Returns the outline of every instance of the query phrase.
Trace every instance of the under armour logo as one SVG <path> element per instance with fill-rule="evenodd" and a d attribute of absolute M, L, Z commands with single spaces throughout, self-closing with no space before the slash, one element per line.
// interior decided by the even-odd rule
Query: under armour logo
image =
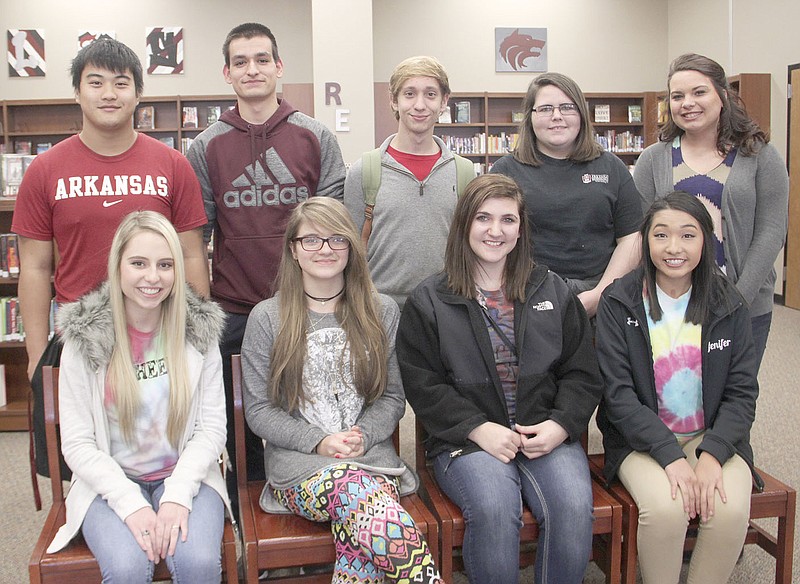
<path fill-rule="evenodd" d="M 630 326 L 638 327 L 639 325 L 638 320 L 635 319 L 627 316 L 626 323 L 629 327 Z"/>

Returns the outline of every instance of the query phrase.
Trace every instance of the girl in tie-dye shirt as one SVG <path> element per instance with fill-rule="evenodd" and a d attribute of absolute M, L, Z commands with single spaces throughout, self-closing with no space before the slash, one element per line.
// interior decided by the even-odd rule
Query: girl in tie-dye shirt
<path fill-rule="evenodd" d="M 684 192 L 674 192 L 652 204 L 642 228 L 642 268 L 613 283 L 604 294 L 597 320 L 597 353 L 606 384 L 598 418 L 605 449 L 605 475 L 609 481 L 618 476 L 639 507 L 638 552 L 644 583 L 673 584 L 680 578 L 685 534 L 690 517 L 701 517 L 698 539 L 690 564 L 688 583 L 726 583 L 733 571 L 747 531 L 751 488 L 753 459 L 749 438 L 757 398 L 756 361 L 748 312 L 741 297 L 714 260 L 713 219 L 698 199 Z"/>

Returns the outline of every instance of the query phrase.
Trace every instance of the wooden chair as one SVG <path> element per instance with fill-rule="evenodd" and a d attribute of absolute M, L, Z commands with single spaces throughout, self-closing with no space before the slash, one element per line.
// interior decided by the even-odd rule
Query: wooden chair
<path fill-rule="evenodd" d="M 242 401 L 241 358 L 235 354 L 232 359 L 234 414 L 240 518 L 245 568 L 245 580 L 247 584 L 257 584 L 259 572 L 266 569 L 272 570 L 322 564 L 332 564 L 335 560 L 335 551 L 329 523 L 314 522 L 292 514 L 267 514 L 259 507 L 259 499 L 266 481 L 247 481 L 244 438 L 245 425 Z M 401 498 L 400 503 L 413 518 L 417 526 L 426 538 L 432 555 L 438 563 L 439 557 L 437 523 L 418 495 L 412 494 Z M 274 579 L 270 577 L 270 582 L 305 584 L 329 584 L 331 580 L 331 571 L 324 574 L 306 575 L 290 575 Z M 395 447 L 397 447 L 397 431 L 395 437 Z"/>
<path fill-rule="evenodd" d="M 416 469 L 422 485 L 420 494 L 439 522 L 442 578 L 447 582 L 451 582 L 455 559 L 462 569 L 460 557 L 454 558 L 453 551 L 463 546 L 465 523 L 460 508 L 448 498 L 435 481 L 433 470 L 426 459 L 424 445 L 426 433 L 420 421 L 416 421 Z M 620 504 L 603 490 L 601 486 L 592 481 L 594 504 L 593 542 L 592 559 L 605 572 L 607 584 L 618 584 L 620 580 L 622 536 L 622 509 Z M 523 510 L 523 526 L 520 531 L 521 542 L 534 542 L 538 539 L 539 531 L 537 522 L 530 510 L 526 506 Z M 520 561 L 521 565 L 531 564 L 535 556 L 533 552 L 522 549 Z"/>
<path fill-rule="evenodd" d="M 745 544 L 756 544 L 776 559 L 775 578 L 775 584 L 791 584 L 792 580 L 796 498 L 795 490 L 762 470 L 755 469 L 765 482 L 764 491 L 759 491 L 754 488 L 751 497 L 750 520 Z M 604 488 L 622 504 L 624 540 L 622 550 L 622 584 L 636 584 L 636 574 L 638 519 L 638 509 L 631 496 L 618 480 Z M 605 485 L 605 480 L 602 473 L 604 462 L 604 454 L 590 455 L 590 470 L 597 481 Z M 765 518 L 778 518 L 777 534 L 773 535 L 752 521 Z M 697 537 L 689 535 L 686 540 L 685 549 L 690 550 L 694 548 Z M 696 518 L 689 526 L 697 527 L 698 522 Z"/>
<path fill-rule="evenodd" d="M 46 549 L 60 527 L 65 523 L 66 509 L 58 454 L 60 446 L 57 427 L 59 422 L 58 411 L 58 369 L 48 366 L 43 369 L 44 404 L 47 448 L 53 498 L 53 502 L 29 562 L 30 584 L 84 584 L 101 581 L 101 572 L 95 558 L 80 533 L 65 548 L 53 554 L 47 554 Z M 239 582 L 238 577 L 235 537 L 233 527 L 230 521 L 226 519 L 223 535 L 222 548 L 222 562 L 223 582 Z M 172 580 L 165 561 L 155 566 L 154 581 Z"/>

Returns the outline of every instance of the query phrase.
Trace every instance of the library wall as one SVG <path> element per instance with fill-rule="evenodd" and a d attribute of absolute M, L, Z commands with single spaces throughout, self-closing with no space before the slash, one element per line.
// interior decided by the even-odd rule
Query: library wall
<path fill-rule="evenodd" d="M 66 98 L 73 95 L 67 69 L 77 50 L 77 31 L 86 29 L 115 30 L 117 39 L 131 47 L 145 62 L 145 28 L 156 26 L 180 26 L 184 28 L 185 46 L 185 70 L 183 75 L 145 75 L 144 95 L 200 95 L 233 93 L 222 77 L 223 58 L 221 46 L 228 31 L 242 22 L 257 21 L 268 25 L 277 37 L 280 54 L 285 66 L 284 83 L 312 83 L 312 53 L 311 0 L 227 0 L 223 3 L 212 0 L 178 0 L 171 2 L 156 0 L 117 1 L 85 0 L 75 3 L 67 3 L 57 0 L 38 0 L 34 2 L 21 2 L 17 0 L 0 0 L 0 30 L 4 36 L 9 28 L 40 28 L 45 30 L 45 52 L 48 74 L 43 78 L 29 79 L 9 78 L 6 65 L 0 73 L 0 99 Z"/>
<path fill-rule="evenodd" d="M 661 0 L 576 0 L 571 2 L 496 0 L 488 3 L 483 0 L 405 0 L 402 11 L 392 2 L 373 2 L 375 82 L 387 81 L 394 66 L 403 59 L 414 54 L 430 54 L 440 59 L 448 71 L 452 88 L 462 92 L 523 92 L 535 73 L 494 73 L 494 27 L 546 27 L 548 31 L 548 51 L 549 69 L 571 75 L 586 92 L 619 92 L 652 90 L 662 84 L 664 65 L 667 61 L 667 4 Z"/>

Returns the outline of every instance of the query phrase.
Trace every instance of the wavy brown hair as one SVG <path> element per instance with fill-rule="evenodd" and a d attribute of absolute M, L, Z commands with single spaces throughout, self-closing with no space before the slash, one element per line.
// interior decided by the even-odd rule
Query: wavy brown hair
<path fill-rule="evenodd" d="M 732 147 L 737 147 L 743 155 L 750 156 L 758 152 L 762 145 L 769 142 L 769 137 L 750 117 L 746 110 L 745 105 L 735 90 L 730 85 L 724 70 L 716 61 L 699 54 L 687 53 L 676 58 L 670 65 L 667 82 L 667 97 L 668 103 L 670 98 L 670 83 L 673 76 L 680 71 L 695 71 L 709 78 L 722 104 L 717 131 L 717 150 L 724 157 Z M 659 140 L 670 142 L 685 132 L 673 121 L 671 109 L 667 107 L 668 119 L 659 132 Z"/>
<path fill-rule="evenodd" d="M 485 174 L 474 179 L 469 183 L 457 204 L 448 237 L 445 254 L 445 270 L 448 280 L 448 285 L 455 293 L 472 300 L 476 295 L 475 273 L 479 269 L 477 258 L 469 243 L 470 230 L 477 213 L 486 200 L 494 198 L 508 198 L 516 202 L 520 220 L 518 240 L 514 248 L 506 257 L 503 279 L 504 293 L 509 300 L 524 301 L 526 285 L 534 266 L 529 219 L 524 197 L 520 188 L 513 179 L 500 174 Z"/>
<path fill-rule="evenodd" d="M 335 315 L 346 335 L 350 353 L 349 363 L 342 361 L 339 366 L 342 373 L 349 364 L 357 390 L 368 404 L 374 402 L 385 390 L 388 374 L 388 339 L 382 323 L 380 301 L 369 274 L 364 247 L 352 218 L 341 203 L 328 197 L 313 197 L 296 207 L 290 216 L 284 237 L 283 254 L 277 277 L 280 323 L 278 333 L 272 348 L 269 390 L 272 401 L 291 411 L 296 410 L 306 400 L 303 385 L 303 368 L 307 350 L 307 306 L 304 291 L 302 270 L 292 254 L 293 239 L 297 236 L 301 223 L 305 221 L 347 238 L 350 244 L 347 264 L 344 270 L 344 292 L 336 306 Z"/>
<path fill-rule="evenodd" d="M 517 145 L 513 152 L 514 158 L 522 163 L 537 167 L 542 164 L 537 152 L 537 140 L 532 124 L 533 108 L 535 104 L 537 95 L 540 89 L 546 86 L 554 86 L 564 92 L 577 106 L 581 121 L 579 132 L 569 159 L 576 162 L 587 162 L 598 158 L 604 150 L 594 139 L 594 132 L 589 113 L 589 109 L 584 94 L 576 82 L 567 76 L 559 73 L 545 73 L 535 78 L 530 84 L 523 102 L 523 109 L 525 116 L 519 126 L 519 136 Z"/>

